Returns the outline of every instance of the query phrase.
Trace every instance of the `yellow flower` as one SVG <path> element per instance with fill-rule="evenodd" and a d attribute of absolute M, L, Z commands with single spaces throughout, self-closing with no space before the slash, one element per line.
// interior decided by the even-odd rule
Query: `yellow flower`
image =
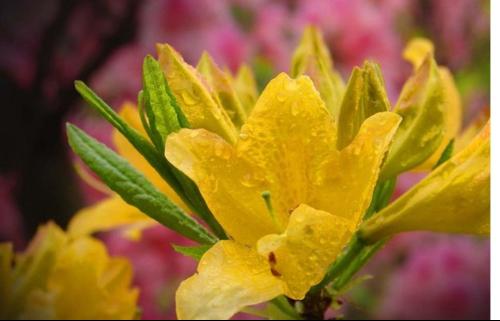
<path fill-rule="evenodd" d="M 137 313 L 138 290 L 131 288 L 132 270 L 128 262 L 124 259 L 109 257 L 103 244 L 99 241 L 90 237 L 72 238 L 52 222 L 41 227 L 26 252 L 14 256 L 11 245 L 0 244 L 0 280 L 2 284 L 0 292 L 0 318 L 29 319 L 133 319 Z"/>
<path fill-rule="evenodd" d="M 339 151 L 336 147 L 336 128 L 333 119 L 310 79 L 304 76 L 292 80 L 286 74 L 281 74 L 268 84 L 243 127 L 234 146 L 216 134 L 203 129 L 184 129 L 168 137 L 166 143 L 166 157 L 175 166 L 195 181 L 213 214 L 232 239 L 216 243 L 203 257 L 198 268 L 198 273 L 182 283 L 176 295 L 178 317 L 182 319 L 229 318 L 243 307 L 266 301 L 282 294 L 294 299 L 303 299 L 310 287 L 320 282 L 328 266 L 332 263 L 354 232 L 364 212 L 369 205 L 382 160 L 400 121 L 400 116 L 389 112 L 377 113 L 365 121 L 351 144 Z"/>
<path fill-rule="evenodd" d="M 435 170 L 431 174 L 394 202 L 362 225 L 360 232 L 361 237 L 368 241 L 373 242 L 400 232 L 422 230 L 440 232 L 487 235 L 490 229 L 489 213 L 490 207 L 490 129 L 489 122 L 469 145 Z"/>

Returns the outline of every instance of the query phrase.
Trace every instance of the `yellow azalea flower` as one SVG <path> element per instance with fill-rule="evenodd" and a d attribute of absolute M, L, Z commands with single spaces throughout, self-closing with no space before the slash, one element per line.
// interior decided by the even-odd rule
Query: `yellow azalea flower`
<path fill-rule="evenodd" d="M 432 155 L 415 169 L 420 170 L 427 170 L 432 169 L 439 159 L 442 153 L 450 141 L 458 135 L 461 128 L 463 110 L 459 91 L 456 86 L 452 75 L 448 68 L 439 65 L 438 69 L 444 88 L 444 132 L 441 144 Z M 403 53 L 403 57 L 411 63 L 416 71 L 424 61 L 427 54 L 434 55 L 434 46 L 430 40 L 423 38 L 413 38 L 407 45 Z"/>
<path fill-rule="evenodd" d="M 489 122 L 468 146 L 440 166 L 405 194 L 362 225 L 360 232 L 362 238 L 371 242 L 376 241 L 397 233 L 407 231 L 421 230 L 441 232 L 488 235 L 490 228 L 489 214 L 490 210 L 490 127 Z"/>
<path fill-rule="evenodd" d="M 124 227 L 125 235 L 133 239 L 137 239 L 144 228 L 151 226 L 157 223 L 146 215 L 136 208 L 128 204 L 117 195 L 111 195 L 108 198 L 96 204 L 81 210 L 77 213 L 70 223 L 68 231 L 72 236 L 77 237 L 91 234 L 97 232 L 109 230 L 121 227 Z M 160 176 L 143 157 L 126 139 L 126 138 L 114 128 L 113 133 L 113 141 L 118 153 L 128 161 L 137 169 L 147 177 L 150 182 L 151 182 L 171 200 L 187 211 L 187 207 L 173 190 Z M 121 108 L 120 115 L 129 125 L 140 132 L 146 137 L 146 133 L 142 125 L 137 108 L 133 103 L 125 103 Z"/>
<path fill-rule="evenodd" d="M 290 74 L 294 77 L 304 74 L 310 76 L 316 87 L 319 91 L 328 109 L 336 120 L 338 116 L 341 101 L 344 94 L 345 86 L 341 76 L 333 67 L 333 63 L 328 48 L 323 39 L 321 32 L 313 26 L 310 26 L 305 29 L 299 45 L 295 51 L 292 60 Z"/>
<path fill-rule="evenodd" d="M 0 318 L 27 319 L 133 319 L 137 313 L 138 290 L 131 288 L 132 270 L 126 259 L 110 258 L 104 245 L 99 241 L 90 237 L 72 238 L 52 222 L 41 227 L 26 251 L 14 256 L 11 245 L 0 244 L 0 278 L 2 285 L 0 292 Z"/>
<path fill-rule="evenodd" d="M 166 157 L 175 166 L 196 182 L 208 206 L 231 239 L 219 242 L 206 252 L 199 264 L 198 273 L 182 283 L 176 295 L 178 317 L 182 319 L 227 319 L 243 307 L 266 301 L 282 294 L 294 299 L 303 299 L 310 287 L 320 282 L 329 265 L 333 262 L 354 232 L 363 213 L 369 205 L 382 161 L 400 121 L 399 115 L 389 112 L 376 113 L 363 123 L 352 143 L 339 151 L 336 147 L 336 125 L 310 78 L 303 76 L 292 80 L 285 74 L 280 74 L 268 84 L 243 127 L 234 146 L 218 135 L 203 129 L 184 129 L 169 136 L 166 142 Z"/>

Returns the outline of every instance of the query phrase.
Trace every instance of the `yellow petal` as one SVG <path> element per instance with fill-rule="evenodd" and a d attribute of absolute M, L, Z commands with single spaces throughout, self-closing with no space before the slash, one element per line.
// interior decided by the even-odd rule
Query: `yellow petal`
<path fill-rule="evenodd" d="M 438 232 L 460 233 L 485 235 L 489 234 L 490 190 L 490 129 L 488 123 L 481 133 L 473 140 L 469 146 L 444 163 L 409 191 L 374 217 L 362 225 L 361 232 L 362 237 L 372 242 L 403 231 L 424 230 Z"/>
<path fill-rule="evenodd" d="M 433 168 L 439 159 L 444 150 L 451 140 L 455 138 L 460 131 L 462 120 L 462 107 L 460 95 L 456 86 L 452 75 L 448 68 L 439 66 L 439 74 L 443 83 L 444 95 L 444 133 L 441 143 L 432 155 L 424 162 L 416 167 L 415 170 L 429 170 Z M 432 42 L 425 38 L 414 38 L 407 45 L 403 53 L 403 57 L 407 60 L 412 63 L 415 70 L 419 68 L 425 60 L 426 56 L 430 55 L 434 55 L 434 46 Z"/>
<path fill-rule="evenodd" d="M 108 231 L 119 228 L 124 228 L 126 234 L 134 239 L 140 237 L 140 231 L 157 223 L 139 210 L 123 201 L 119 196 L 115 195 L 96 204 L 80 210 L 72 219 L 68 227 L 68 234 L 74 238 L 80 237 L 98 232 Z"/>
<path fill-rule="evenodd" d="M 422 64 L 404 86 L 394 111 L 401 115 L 403 119 L 394 140 L 381 174 L 384 179 L 390 178 L 396 175 L 419 165 L 431 156 L 441 144 L 445 130 L 445 122 L 444 85 L 433 57 L 429 54 Z"/>
<path fill-rule="evenodd" d="M 230 76 L 219 68 L 208 53 L 204 52 L 197 66 L 197 69 L 200 73 L 207 81 L 212 91 L 214 100 L 221 106 L 223 107 L 231 119 L 234 125 L 238 128 L 245 122 L 247 115 L 232 84 Z"/>
<path fill-rule="evenodd" d="M 205 253 L 198 266 L 198 273 L 183 282 L 176 293 L 176 306 L 178 319 L 185 320 L 207 320 L 228 319 L 246 306 L 253 305 L 270 300 L 283 293 L 282 282 L 271 274 L 267 260 L 258 254 L 255 249 L 230 241 L 220 241 Z"/>
<path fill-rule="evenodd" d="M 235 89 L 238 96 L 240 100 L 247 115 L 251 115 L 250 114 L 254 107 L 258 97 L 258 93 L 256 81 L 253 73 L 251 69 L 246 65 L 242 65 L 239 69 L 236 76 L 235 83 Z"/>
<path fill-rule="evenodd" d="M 463 112 L 460 94 L 456 86 L 452 75 L 446 67 L 439 67 L 439 73 L 443 83 L 444 89 L 444 131 L 443 138 L 441 143 L 432 156 L 428 158 L 425 162 L 415 168 L 417 170 L 424 170 L 431 169 L 435 166 L 447 145 L 452 139 L 456 138 L 461 128 L 462 122 L 462 116 Z"/>
<path fill-rule="evenodd" d="M 380 112 L 389 111 L 391 107 L 384 87 L 384 83 L 380 69 L 378 65 L 372 62 L 366 61 L 362 68 L 355 67 L 349 80 L 340 108 L 338 122 L 338 136 L 337 147 L 341 149 L 350 144 L 356 135 L 361 125 L 367 118 L 376 113 Z"/>
<path fill-rule="evenodd" d="M 268 84 L 258 101 L 246 124 L 242 127 L 237 147 L 237 154 L 249 163 L 261 169 L 264 174 L 265 186 L 270 193 L 277 219 L 282 227 L 287 226 L 289 214 L 299 205 L 303 203 L 309 204 L 310 190 L 316 179 L 316 174 L 324 160 L 332 154 L 336 154 L 336 130 L 333 120 L 310 79 L 306 75 L 292 80 L 285 74 L 280 74 Z"/>
<path fill-rule="evenodd" d="M 138 291 L 130 288 L 132 277 L 131 267 L 125 260 L 109 258 L 103 243 L 92 238 L 81 238 L 65 246 L 60 252 L 45 287 L 31 293 L 28 299 L 23 317 L 30 318 L 40 315 L 50 315 L 53 319 L 132 319 L 136 313 L 136 303 L 138 296 Z"/>
<path fill-rule="evenodd" d="M 332 114 L 335 119 L 337 118 L 341 101 L 344 91 L 344 83 L 339 73 L 333 69 L 333 65 L 328 48 L 324 42 L 322 35 L 319 30 L 312 26 L 305 29 L 303 36 L 299 45 L 295 51 L 292 60 L 290 73 L 294 77 L 304 74 L 310 76 L 320 93 L 328 109 Z"/>
<path fill-rule="evenodd" d="M 218 134 L 232 144 L 236 141 L 237 131 L 229 116 L 223 108 L 215 102 L 203 81 L 203 78 L 193 67 L 189 66 L 175 50 L 171 46 L 158 44 L 157 49 L 159 57 L 159 62 L 165 74 L 166 78 L 173 93 L 182 110 L 193 128 L 204 128 Z"/>
<path fill-rule="evenodd" d="M 269 260 L 271 272 L 286 284 L 285 295 L 293 299 L 301 300 L 311 287 L 319 283 L 323 278 L 328 268 L 338 255 L 351 237 L 354 230 L 353 222 L 342 217 L 325 212 L 316 210 L 306 205 L 300 205 L 291 215 L 288 227 L 284 233 L 279 235 L 268 235 L 259 240 L 257 247 L 260 254 Z"/>
<path fill-rule="evenodd" d="M 412 64 L 415 70 L 419 68 L 424 61 L 427 55 L 434 55 L 434 47 L 433 43 L 429 40 L 425 38 L 414 38 L 408 43 L 403 52 L 403 57 Z"/>
<path fill-rule="evenodd" d="M 379 176 L 380 167 L 401 120 L 400 116 L 391 112 L 380 112 L 365 120 L 353 142 L 341 151 L 328 157 L 323 163 L 312 186 L 312 191 L 307 204 L 319 209 L 344 217 L 357 223 L 371 202 L 372 193 Z"/>
<path fill-rule="evenodd" d="M 203 129 L 194 130 L 184 129 L 177 133 L 171 134 L 166 141 L 166 156 L 170 162 L 194 181 L 200 189 L 204 199 L 217 220 L 231 237 L 240 242 L 251 245 L 264 235 L 278 232 L 265 206 L 266 205 L 260 194 L 268 188 L 264 185 L 255 180 L 263 176 L 260 170 L 238 157 L 234 148 L 219 136 Z"/>

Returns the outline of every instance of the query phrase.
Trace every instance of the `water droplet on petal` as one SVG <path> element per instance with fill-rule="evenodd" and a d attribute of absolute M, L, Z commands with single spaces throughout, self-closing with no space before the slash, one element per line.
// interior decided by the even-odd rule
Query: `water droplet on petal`
<path fill-rule="evenodd" d="M 298 89 L 299 86 L 297 81 L 293 80 L 291 81 L 286 82 L 285 87 L 286 89 L 290 91 L 294 91 Z"/>
<path fill-rule="evenodd" d="M 193 94 L 187 91 L 183 91 L 181 94 L 182 99 L 185 104 L 191 106 L 196 104 L 197 102 L 197 98 L 192 95 Z"/>
<path fill-rule="evenodd" d="M 248 134 L 245 132 L 240 132 L 239 138 L 242 140 L 246 140 L 248 138 Z"/>

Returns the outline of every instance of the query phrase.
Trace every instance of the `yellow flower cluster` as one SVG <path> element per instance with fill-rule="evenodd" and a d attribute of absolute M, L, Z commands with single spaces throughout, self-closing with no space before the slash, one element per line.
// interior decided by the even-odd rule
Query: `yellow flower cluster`
<path fill-rule="evenodd" d="M 158 45 L 158 60 L 171 91 L 190 126 L 169 135 L 165 141 L 165 156 L 170 164 L 194 181 L 209 209 L 228 237 L 212 246 L 201 258 L 197 273 L 181 284 L 176 295 L 177 314 L 180 319 L 227 319 L 245 307 L 274 299 L 281 295 L 297 300 L 303 299 L 311 288 L 321 282 L 330 266 L 354 236 L 367 244 L 403 231 L 422 230 L 485 235 L 489 233 L 489 122 L 473 140 L 470 129 L 461 141 L 457 153 L 434 170 L 421 182 L 403 196 L 368 220 L 363 221 L 377 183 L 396 178 L 398 174 L 411 170 L 431 170 L 460 131 L 462 111 L 459 95 L 449 70 L 435 63 L 432 44 L 424 39 L 416 39 L 407 46 L 403 56 L 415 66 L 413 74 L 406 83 L 393 109 L 387 97 L 381 72 L 377 64 L 368 61 L 361 67 L 356 67 L 346 84 L 336 70 L 320 34 L 316 29 L 308 27 L 293 57 L 290 76 L 283 73 L 271 80 L 259 96 L 250 68 L 243 66 L 236 76 L 218 67 L 206 52 L 196 68 L 189 66 L 170 45 Z M 141 229 L 155 222 L 113 194 L 106 200 L 77 214 L 69 228 L 69 236 L 52 225 L 42 228 L 39 239 L 11 270 L 11 249 L 3 246 L 0 275 L 17 295 L 8 299 L 9 315 L 24 316 L 24 307 L 31 306 L 41 315 L 64 317 L 104 315 L 119 318 L 132 317 L 136 311 L 132 307 L 137 294 L 129 288 L 130 271 L 125 263 L 109 258 L 100 244 L 86 235 L 123 226 L 132 237 L 138 237 Z M 173 201 L 187 210 L 181 199 L 120 133 L 114 132 L 117 151 Z M 27 258 L 42 261 L 43 280 L 33 279 L 38 285 L 20 286 L 22 277 L 33 275 L 24 270 Z M 139 111 L 130 103 L 121 109 L 121 116 L 133 128 L 147 137 Z M 35 255 L 52 248 L 47 263 Z M 84 295 L 87 306 L 78 303 Z"/>

